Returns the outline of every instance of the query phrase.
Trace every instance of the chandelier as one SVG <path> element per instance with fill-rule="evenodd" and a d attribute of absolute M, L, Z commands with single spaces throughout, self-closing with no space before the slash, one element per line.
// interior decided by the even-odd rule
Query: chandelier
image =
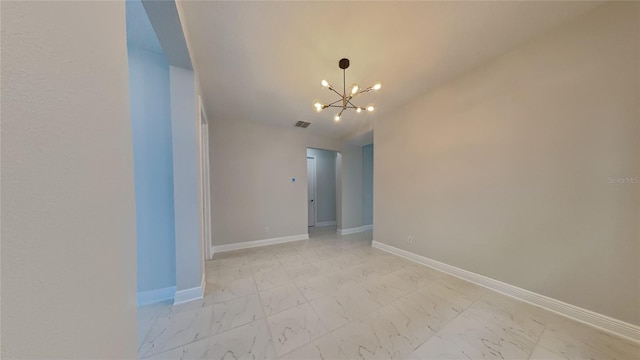
<path fill-rule="evenodd" d="M 356 106 L 351 102 L 353 98 L 360 94 L 372 91 L 376 91 L 380 89 L 381 85 L 379 82 L 368 88 L 362 89 L 356 84 L 354 84 L 350 87 L 349 92 L 347 92 L 346 83 L 346 70 L 350 64 L 349 59 L 344 58 L 339 61 L 339 68 L 343 70 L 343 90 L 342 94 L 339 92 L 324 79 L 321 83 L 323 88 L 330 90 L 336 93 L 341 98 L 328 104 L 324 104 L 319 100 L 313 100 L 313 106 L 318 113 L 327 108 L 341 108 L 340 112 L 334 116 L 334 121 L 339 122 L 344 111 L 348 109 L 354 109 L 358 114 L 365 110 L 371 112 L 375 110 L 374 104 L 370 104 L 365 107 Z"/>

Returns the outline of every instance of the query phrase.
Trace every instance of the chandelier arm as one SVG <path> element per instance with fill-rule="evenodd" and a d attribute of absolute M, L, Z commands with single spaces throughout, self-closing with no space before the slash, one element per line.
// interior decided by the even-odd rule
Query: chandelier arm
<path fill-rule="evenodd" d="M 349 103 L 347 104 L 350 104 L 352 108 L 360 108 L 356 106 L 353 104 L 353 102 L 352 104 L 350 100 L 346 101 Z"/>
<path fill-rule="evenodd" d="M 343 97 L 344 97 L 344 95 L 339 93 L 339 92 L 332 88 L 330 88 L 328 89 L 336 93 L 338 96 Z"/>
<path fill-rule="evenodd" d="M 329 106 L 333 105 L 341 101 L 342 101 L 342 99 L 338 99 L 340 100 L 337 100 L 327 105 Z"/>
<path fill-rule="evenodd" d="M 328 105 L 327 107 L 339 108 L 343 109 L 345 108 L 341 105 Z"/>

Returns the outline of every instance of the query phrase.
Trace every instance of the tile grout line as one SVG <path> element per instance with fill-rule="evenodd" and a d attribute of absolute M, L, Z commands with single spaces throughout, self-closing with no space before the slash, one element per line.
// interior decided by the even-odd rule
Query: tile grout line
<path fill-rule="evenodd" d="M 532 348 L 531 347 L 531 351 L 528 357 L 527 356 L 527 360 L 531 360 L 531 359 L 542 338 L 546 332 L 549 324 L 549 322 L 546 318 L 545 321 L 544 327 Z"/>
<path fill-rule="evenodd" d="M 305 298 L 314 313 L 327 329 L 329 333 L 322 335 L 325 336 L 330 335 L 337 345 L 339 350 L 342 354 L 346 356 L 344 350 L 341 345 L 339 341 L 336 340 L 334 333 L 339 330 L 346 327 L 351 324 L 358 320 L 362 321 L 366 320 L 374 313 L 379 310 L 379 308 L 372 312 L 367 314 L 363 319 L 358 319 L 351 321 L 347 322 L 346 324 L 342 325 L 335 329 L 329 330 L 328 326 L 326 325 L 313 306 L 310 303 L 312 302 Z M 317 338 L 294 349 L 282 355 L 284 356 L 291 353 L 313 342 L 320 337 Z M 323 295 L 317 299 L 319 299 L 330 296 L 329 295 Z M 294 284 L 297 288 L 298 286 L 294 281 Z M 326 275 L 319 275 L 322 276 L 326 278 Z M 299 292 L 301 290 L 298 288 Z M 381 308 L 385 306 L 379 307 Z"/>
<path fill-rule="evenodd" d="M 449 325 L 477 302 L 481 300 L 485 296 L 483 294 L 469 304 L 465 307 L 455 316 L 440 328 L 425 339 L 424 341 L 414 348 L 412 353 L 416 351 L 420 347 L 430 340 L 432 338 L 443 330 Z M 404 298 L 412 294 L 417 292 L 422 289 L 432 284 L 428 284 L 409 293 L 400 298 Z M 449 301 L 440 297 L 435 294 L 432 295 L 444 300 Z M 433 283 L 437 282 L 440 278 L 431 282 Z M 456 292 L 460 295 L 464 296 L 464 295 L 454 290 Z M 398 256 L 394 255 L 400 258 L 402 258 Z"/>
<path fill-rule="evenodd" d="M 139 358 L 140 360 L 172 351 L 178 348 L 184 347 L 192 344 L 199 341 L 209 340 L 216 335 L 222 334 L 240 327 L 249 324 L 258 320 L 266 319 L 266 314 L 265 317 L 246 323 L 233 327 L 222 332 L 216 333 L 214 334 L 210 332 L 208 336 L 196 340 L 190 341 L 174 347 L 165 350 L 161 352 L 155 353 L 145 357 Z M 242 298 L 248 298 L 249 296 L 256 295 L 260 299 L 259 293 L 257 291 L 257 285 L 254 278 L 254 285 L 256 288 L 256 292 L 248 295 L 240 296 L 216 303 L 215 302 L 209 305 L 202 304 L 199 308 L 193 309 L 188 311 L 198 310 L 204 307 L 213 307 L 218 304 L 223 304 L 235 300 Z M 212 316 L 211 320 L 209 324 L 210 329 L 213 322 L 213 317 L 214 315 L 212 311 Z M 234 279 L 233 281 L 240 280 L 238 279 Z M 169 308 L 173 308 L 172 304 Z M 252 279 L 253 277 L 253 270 L 252 272 Z M 219 272 L 215 275 L 219 275 Z"/>
<path fill-rule="evenodd" d="M 318 319 L 328 331 L 327 333 L 321 336 L 325 336 L 332 333 L 322 319 L 317 313 L 313 307 L 310 302 L 306 297 L 296 282 L 292 279 L 292 283 L 296 288 L 302 295 L 305 300 L 305 304 L 309 306 Z M 280 358 L 286 355 L 291 353 L 311 343 L 315 342 L 316 338 L 317 339 L 321 337 L 317 337 L 313 339 L 308 342 L 297 347 L 277 357 Z M 310 264 L 312 264 L 304 255 L 298 254 L 301 256 Z M 285 271 L 291 276 L 288 271 L 285 267 Z"/>
<path fill-rule="evenodd" d="M 255 277 L 255 273 L 252 267 L 252 277 L 254 281 L 254 285 L 256 289 L 258 298 L 260 302 L 263 313 L 265 314 L 264 321 L 267 328 L 267 331 L 270 337 L 271 342 L 271 346 L 273 350 L 276 357 L 277 359 L 278 357 L 277 351 L 275 347 L 275 342 L 271 328 L 267 319 L 266 313 L 264 309 L 264 304 L 261 297 L 258 289 L 257 282 Z M 279 262 L 277 258 L 275 259 Z"/>
<path fill-rule="evenodd" d="M 289 269 L 283 265 L 288 260 L 292 260 L 294 264 L 298 259 L 291 258 L 291 256 L 300 257 L 305 260 L 305 264 L 315 266 L 315 263 L 309 261 L 303 253 L 318 260 L 327 261 L 338 257 L 349 264 L 337 272 L 346 278 L 352 279 L 355 283 L 341 289 L 348 292 L 354 285 L 364 285 L 367 281 L 367 277 L 361 278 L 361 272 L 352 270 L 358 268 L 363 264 L 367 264 L 369 260 L 355 264 L 345 261 L 350 257 L 344 254 L 353 252 L 354 255 L 367 259 L 368 254 L 362 253 L 365 248 L 361 246 L 360 242 L 355 242 L 342 246 L 345 242 L 328 241 L 325 245 L 312 246 L 312 243 L 302 244 L 304 246 L 295 246 L 287 250 L 287 255 L 280 257 L 276 257 L 273 252 L 264 252 L 268 257 L 260 257 L 260 259 L 273 259 L 275 264 L 284 268 L 284 272 L 289 279 L 287 283 L 266 290 L 272 290 L 281 287 L 289 287 L 293 284 L 291 290 L 295 289 L 301 294 L 303 298 L 300 304 L 282 309 L 273 314 L 267 315 L 264 304 L 265 304 L 260 294 L 257 284 L 257 275 L 261 272 L 256 272 L 253 266 L 253 261 L 249 262 L 250 271 L 248 272 L 253 279 L 252 284 L 254 288 L 252 294 L 237 297 L 218 303 L 207 304 L 213 308 L 217 304 L 230 302 L 242 298 L 246 300 L 253 296 L 258 296 L 258 300 L 264 317 L 228 329 L 218 334 L 210 332 L 208 336 L 197 340 L 192 341 L 158 353 L 149 355 L 143 359 L 163 354 L 188 346 L 196 342 L 205 340 L 210 342 L 212 337 L 231 331 L 245 325 L 254 323 L 260 320 L 264 319 L 267 329 L 266 335 L 270 337 L 271 343 L 271 350 L 275 350 L 275 344 L 276 338 L 274 338 L 272 330 L 266 318 L 273 316 L 293 308 L 307 304 L 311 307 L 312 312 L 326 328 L 325 320 L 318 315 L 318 311 L 311 305 L 312 300 L 310 300 L 305 296 L 301 289 L 305 281 L 296 282 L 292 275 L 294 270 L 305 267 L 302 264 L 293 266 Z M 439 276 L 434 280 L 430 279 L 433 276 L 419 276 L 420 272 L 418 274 L 419 278 L 413 278 L 413 274 L 405 273 L 394 274 L 403 269 L 410 269 L 410 267 L 402 266 L 395 268 L 395 264 L 392 266 L 384 266 L 384 268 L 391 269 L 377 274 L 372 281 L 379 283 L 382 276 L 392 275 L 399 279 L 405 277 L 408 283 L 420 283 L 422 278 L 429 279 L 428 283 L 418 286 L 400 297 L 393 297 L 393 300 L 387 304 L 378 306 L 375 311 L 368 312 L 366 316 L 358 317 L 335 329 L 327 332 L 321 336 L 310 337 L 310 340 L 280 355 L 275 352 L 276 358 L 282 358 L 304 347 L 307 347 L 324 337 L 329 336 L 332 344 L 331 351 L 333 352 L 333 346 L 336 346 L 341 355 L 346 355 L 341 345 L 341 341 L 345 340 L 345 344 L 358 343 L 358 341 L 351 341 L 349 337 L 352 331 L 343 331 L 344 328 L 352 325 L 352 323 L 362 320 L 370 320 L 375 318 L 374 314 L 381 309 L 389 305 L 397 310 L 401 300 L 417 293 L 430 294 L 430 293 L 429 288 L 435 284 L 448 285 L 446 278 Z M 484 300 L 489 300 L 494 293 L 501 297 L 505 296 L 489 289 L 489 293 L 480 292 L 479 295 L 474 295 L 475 299 L 471 301 L 465 306 L 460 306 L 460 312 L 456 313 L 452 318 L 445 323 L 441 325 L 437 331 L 431 333 L 426 339 L 415 346 L 412 352 L 406 355 L 411 357 L 416 351 L 416 350 L 432 340 L 434 336 L 442 336 L 447 337 L 454 334 L 447 330 L 452 328 L 454 322 L 459 324 L 465 320 L 456 321 L 460 316 L 467 313 L 474 314 L 478 311 L 493 313 L 493 310 L 475 307 L 475 305 Z M 458 302 L 454 300 L 459 296 L 468 297 L 464 294 L 473 294 L 473 292 L 466 291 L 467 287 L 461 285 L 461 288 L 451 287 L 449 289 L 455 292 L 449 297 L 448 291 L 440 293 L 439 288 L 433 288 L 434 292 L 431 295 L 438 299 L 444 300 L 448 304 L 454 305 Z M 523 356 L 523 359 L 531 360 L 536 349 L 540 347 L 541 341 L 546 334 L 550 332 L 549 328 L 551 323 L 544 318 L 544 326 L 532 346 L 527 356 Z M 156 317 L 160 314 L 164 314 L 164 306 L 163 307 L 150 311 L 152 320 L 146 335 L 144 336 L 144 340 L 148 340 L 153 327 L 157 325 L 158 320 Z M 515 310 L 508 306 L 494 304 L 501 313 L 506 311 L 508 315 L 513 316 Z M 382 258 L 382 264 L 387 262 L 391 263 L 393 259 L 407 260 L 400 256 L 393 254 L 389 254 L 394 258 Z M 328 269 L 319 271 L 317 277 L 327 278 L 327 276 L 323 273 L 327 271 L 331 272 L 331 264 L 326 264 Z M 240 260 L 242 263 L 252 257 L 259 258 L 255 255 L 262 255 L 252 251 L 250 254 L 244 254 L 250 256 Z M 322 292 L 318 299 L 333 296 L 333 292 Z M 385 293 L 388 293 L 390 288 L 382 287 L 380 293 L 383 299 L 386 297 Z M 348 337 L 338 339 L 335 334 L 341 331 Z M 426 314 L 430 316 L 437 316 L 438 313 L 433 313 L 426 308 Z M 213 326 L 214 313 L 209 324 L 209 330 Z M 229 265 L 232 265 L 234 258 L 229 258 Z M 418 267 L 423 267 L 423 264 L 414 264 Z M 440 275 L 447 273 L 437 270 Z M 378 299 L 372 292 L 371 297 Z M 308 279 L 307 273 L 302 278 Z M 392 283 L 394 278 L 388 278 Z M 250 283 L 245 282 L 245 288 Z M 144 346 L 145 342 L 143 341 L 140 347 Z M 464 284 L 470 282 L 463 280 Z M 542 309 L 546 314 L 548 310 Z M 216 273 L 216 278 L 221 274 Z M 515 300 L 519 303 L 518 299 L 508 299 Z M 326 254 L 331 254 L 328 258 Z M 359 280 L 353 280 L 354 278 L 358 278 Z M 265 347 L 266 351 L 270 348 Z M 195 310 L 201 309 L 196 307 Z M 320 253 L 321 257 L 317 257 Z M 379 268 L 383 268 L 381 264 Z M 453 283 L 449 285 L 457 285 Z M 325 354 L 323 349 L 322 354 Z M 181 310 L 177 313 L 183 312 Z"/>
<path fill-rule="evenodd" d="M 317 337 L 277 357 L 279 358 L 299 349 L 311 343 L 321 337 Z M 316 316 L 328 330 L 327 326 L 311 304 L 311 302 L 303 295 L 306 304 L 309 304 L 309 306 Z M 276 260 L 283 267 L 285 271 L 291 278 L 293 285 L 302 293 L 298 285 L 291 276 L 290 272 L 276 256 Z M 329 331 L 322 336 L 331 335 L 335 341 L 333 333 L 347 326 L 355 321 L 355 320 L 347 323 L 331 331 Z M 384 306 L 381 307 L 369 313 L 363 318 L 360 318 L 356 320 L 369 320 L 370 316 Z M 433 283 L 433 280 L 431 283 L 418 287 L 412 291 L 403 296 L 407 296 Z M 296 254 L 301 256 L 310 264 L 312 264 L 304 255 L 300 254 L 298 250 L 295 250 Z M 336 344 L 342 353 L 344 353 L 344 351 L 337 340 Z M 302 305 L 302 304 L 293 306 L 278 312 L 279 313 L 292 308 Z M 389 274 L 402 269 L 396 269 L 398 270 L 385 272 L 384 275 Z M 267 323 L 272 340 L 273 340 L 273 335 L 270 328 Z M 262 298 L 260 297 L 261 304 L 264 310 L 264 305 L 262 302 Z M 288 286 L 289 285 L 281 285 L 273 288 Z M 324 295 L 321 297 L 325 297 L 329 295 Z M 267 316 L 265 312 L 265 321 Z M 401 298 L 403 297 L 394 300 L 394 302 Z M 277 313 L 269 315 L 270 316 L 277 314 Z M 325 277 L 325 275 L 319 275 Z M 255 272 L 253 272 L 254 276 Z M 257 289 L 257 282 L 256 287 Z"/>
<path fill-rule="evenodd" d="M 353 321 L 348 322 L 345 324 L 333 330 L 329 330 L 329 328 L 324 321 L 318 314 L 314 307 L 311 305 L 311 301 L 306 298 L 303 293 L 303 297 L 305 298 L 306 302 L 312 310 L 316 316 L 322 323 L 328 331 L 327 333 L 319 337 L 313 339 L 308 342 L 297 347 L 279 356 L 279 358 L 286 355 L 291 353 L 309 344 L 314 342 L 321 337 L 331 335 L 339 349 L 342 354 L 344 354 L 344 351 L 340 345 L 339 341 L 335 341 L 335 337 L 333 335 L 334 332 L 345 327 L 353 322 Z M 302 294 L 302 290 L 298 286 L 298 285 L 294 280 L 294 285 Z M 304 255 L 300 255 L 304 258 L 311 264 L 312 264 Z M 322 295 L 319 299 L 330 295 Z M 319 275 L 325 278 L 327 277 L 324 275 Z M 285 271 L 287 271 L 285 267 Z"/>
<path fill-rule="evenodd" d="M 190 345 L 196 342 L 201 341 L 207 340 L 207 345 L 212 337 L 218 333 L 213 334 L 211 330 L 215 314 L 214 313 L 214 307 L 218 304 L 227 302 L 227 301 L 216 303 L 215 302 L 208 305 L 205 303 L 204 298 L 195 301 L 202 301 L 201 306 L 194 310 L 198 311 L 205 307 L 211 307 L 211 318 L 208 324 L 209 331 L 209 335 L 200 339 L 191 341 L 167 351 L 175 350 L 176 348 L 183 347 Z M 216 272 L 216 281 L 220 282 L 219 277 L 221 272 L 220 270 Z M 241 298 L 240 296 L 235 299 Z M 249 296 L 245 296 L 246 299 Z M 234 279 L 235 281 L 239 279 Z"/>
<path fill-rule="evenodd" d="M 238 328 L 242 326 L 247 325 L 260 320 L 264 319 L 267 326 L 267 329 L 273 343 L 274 338 L 269 325 L 267 321 L 267 316 L 264 310 L 264 304 L 262 301 L 255 277 L 255 272 L 251 266 L 251 275 L 255 289 L 254 293 L 242 296 L 235 297 L 227 300 L 216 303 L 215 302 L 209 305 L 206 305 L 206 307 L 213 306 L 242 298 L 248 299 L 249 296 L 256 295 L 260 302 L 264 317 L 251 321 L 247 323 L 241 324 L 218 333 L 209 333 L 209 335 L 200 339 L 195 340 L 178 345 L 160 352 L 151 354 L 145 357 L 138 359 L 146 359 L 150 357 L 158 355 L 169 352 L 174 350 L 194 343 L 200 341 L 209 340 L 216 335 L 222 334 L 227 332 Z M 290 276 L 288 272 L 282 263 L 278 258 L 274 256 L 275 260 L 283 267 L 288 276 Z M 157 309 L 154 313 L 153 317 L 154 319 L 154 324 L 158 319 L 154 317 L 160 309 Z M 214 314 L 212 312 L 212 318 L 208 325 L 210 329 L 213 322 L 213 318 Z M 144 343 L 148 334 L 147 334 L 140 347 L 141 348 Z M 293 284 L 297 289 L 297 285 L 291 278 Z M 204 303 L 203 306 L 192 310 L 198 310 L 203 307 L 205 307 Z M 277 313 L 293 308 L 294 307 L 290 307 Z M 303 296 L 306 302 L 304 303 L 308 303 L 308 300 Z M 169 309 L 173 308 L 173 305 L 169 305 Z M 219 276 L 219 272 L 218 270 L 216 276 Z M 232 281 L 239 280 L 238 278 L 232 280 Z M 150 333 L 151 328 L 146 332 Z M 268 316 L 275 315 L 276 314 L 272 314 Z M 277 286 L 273 288 L 280 287 Z M 269 290 L 268 288 L 264 290 Z M 307 344 L 301 345 L 303 346 Z M 296 252 L 297 254 L 297 249 Z M 287 285 L 282 285 L 285 286 Z M 275 352 L 275 347 L 274 350 Z M 277 351 L 276 354 L 277 356 Z"/>
<path fill-rule="evenodd" d="M 292 281 L 297 290 L 300 292 L 305 300 L 305 304 L 309 306 L 316 316 L 322 323 L 325 327 L 326 329 L 326 325 L 319 316 L 302 291 L 298 286 L 298 284 L 292 279 Z M 306 343 L 299 346 L 279 356 L 278 355 L 278 359 L 299 349 L 309 344 L 314 342 L 317 338 L 315 338 Z M 301 256 L 311 264 L 311 262 L 303 255 L 299 255 Z M 288 271 L 285 267 L 285 271 L 291 276 L 288 272 Z M 332 333 L 330 331 L 326 334 Z"/>
<path fill-rule="evenodd" d="M 142 338 L 142 340 L 137 347 L 137 356 L 143 345 L 144 344 L 147 337 L 156 321 L 157 321 L 156 316 L 156 315 L 160 309 L 159 308 L 154 311 L 153 310 L 153 314 L 150 318 L 149 322 L 151 323 L 147 330 Z M 136 323 L 136 330 L 138 330 L 140 323 L 138 320 Z M 150 304 L 146 306 L 155 306 L 155 304 Z M 139 307 L 135 310 L 139 311 Z"/>
<path fill-rule="evenodd" d="M 442 326 L 442 327 L 432 334 L 423 342 L 415 348 L 413 352 L 414 352 L 420 347 L 430 340 L 432 338 L 440 333 L 456 319 L 459 317 L 472 306 L 482 298 L 482 296 L 479 297 L 479 298 L 475 300 L 466 307 L 459 313 L 448 322 Z"/>

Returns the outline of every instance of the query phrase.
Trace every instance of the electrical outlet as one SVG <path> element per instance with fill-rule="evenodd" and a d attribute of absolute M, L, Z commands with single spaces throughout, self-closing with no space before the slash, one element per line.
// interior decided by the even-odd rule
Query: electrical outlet
<path fill-rule="evenodd" d="M 264 232 L 267 233 L 269 233 L 269 227 L 267 226 L 264 227 Z"/>
<path fill-rule="evenodd" d="M 407 241 L 408 244 L 412 244 L 413 243 L 413 239 L 412 236 L 408 236 Z"/>

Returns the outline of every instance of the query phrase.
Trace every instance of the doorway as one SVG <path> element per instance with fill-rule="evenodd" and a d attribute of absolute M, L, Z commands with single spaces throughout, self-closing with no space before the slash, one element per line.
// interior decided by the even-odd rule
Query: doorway
<path fill-rule="evenodd" d="M 311 156 L 307 156 L 307 167 L 308 207 L 308 227 L 314 227 L 316 224 L 316 161 L 315 157 Z"/>
<path fill-rule="evenodd" d="M 307 181 L 308 203 L 308 225 L 310 230 L 321 228 L 325 230 L 331 230 L 330 227 L 336 227 L 337 199 L 336 200 L 337 181 L 337 151 L 317 149 L 307 148 Z"/>
<path fill-rule="evenodd" d="M 374 153 L 374 149 L 373 144 L 369 144 L 362 147 L 362 198 L 363 227 L 373 227 L 373 201 L 374 193 L 373 189 Z"/>

